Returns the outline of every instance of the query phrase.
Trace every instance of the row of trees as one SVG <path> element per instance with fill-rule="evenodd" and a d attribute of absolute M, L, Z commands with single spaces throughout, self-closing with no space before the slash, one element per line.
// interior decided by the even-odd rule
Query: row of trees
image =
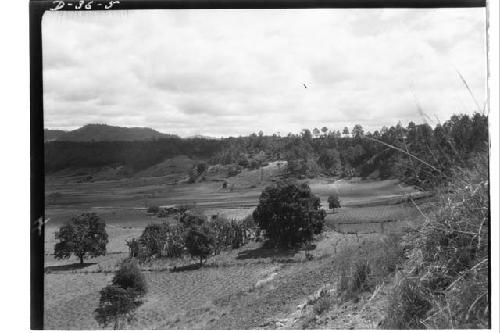
<path fill-rule="evenodd" d="M 314 236 L 322 232 L 326 213 L 321 207 L 319 197 L 313 195 L 308 185 L 289 182 L 283 182 L 266 188 L 260 196 L 258 205 L 252 215 L 241 221 L 231 220 L 219 215 L 215 215 L 210 218 L 187 211 L 181 211 L 178 220 L 172 223 L 154 223 L 147 226 L 140 237 L 127 242 L 130 250 L 130 257 L 144 260 L 148 258 L 159 257 L 179 258 L 183 256 L 186 252 L 199 259 L 200 267 L 211 254 L 218 254 L 226 248 L 239 248 L 261 231 L 270 246 L 287 248 L 300 246 L 311 241 Z M 340 201 L 337 193 L 333 193 L 328 199 L 329 205 L 332 209 L 340 207 Z"/>
<path fill-rule="evenodd" d="M 216 215 L 209 218 L 203 215 L 194 213 L 187 210 L 181 210 L 176 221 L 157 223 L 153 223 L 147 226 L 141 235 L 138 239 L 133 239 L 127 242 L 130 252 L 130 256 L 142 260 L 157 257 L 180 258 L 187 252 L 193 257 L 198 258 L 201 266 L 206 258 L 212 254 L 219 254 L 223 249 L 230 248 L 238 248 L 247 243 L 254 232 L 254 228 L 253 221 L 250 217 L 240 221 L 233 219 L 228 219 L 220 215 Z"/>

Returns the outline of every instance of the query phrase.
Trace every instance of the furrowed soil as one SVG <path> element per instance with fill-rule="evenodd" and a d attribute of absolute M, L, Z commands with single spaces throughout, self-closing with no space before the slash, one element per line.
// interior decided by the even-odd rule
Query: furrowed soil
<path fill-rule="evenodd" d="M 327 197 L 334 188 L 340 193 L 342 208 L 328 213 L 326 220 L 327 229 L 315 242 L 316 248 L 310 252 L 313 260 L 306 260 L 304 251 L 284 252 L 263 249 L 261 243 L 252 242 L 239 249 L 231 250 L 210 258 L 202 269 L 173 272 L 169 269 L 195 263 L 188 258 L 178 261 L 159 260 L 142 266 L 149 288 L 143 304 L 136 313 L 136 320 L 125 327 L 139 329 L 223 329 L 278 328 L 276 320 L 294 312 L 299 304 L 324 285 L 332 282 L 338 275 L 338 254 L 344 248 L 362 246 L 363 241 L 381 238 L 387 233 L 398 232 L 422 222 L 425 217 L 411 204 L 399 203 L 404 196 L 416 192 L 413 188 L 404 186 L 393 180 L 383 181 L 335 181 L 327 178 L 308 180 L 313 192 L 320 197 L 325 209 Z M 128 255 L 126 241 L 139 236 L 146 225 L 162 220 L 145 214 L 146 205 L 194 204 L 207 215 L 219 213 L 232 218 L 242 218 L 250 214 L 257 205 L 260 193 L 279 173 L 277 164 L 271 164 L 263 173 L 256 170 L 227 179 L 236 185 L 231 189 L 223 189 L 221 182 L 210 181 L 193 184 L 180 183 L 172 184 L 160 177 L 100 181 L 91 183 L 76 183 L 69 178 L 50 179 L 47 183 L 47 193 L 59 192 L 62 196 L 46 207 L 46 217 L 50 219 L 46 228 L 45 257 L 45 329 L 99 329 L 93 315 L 99 300 L 99 291 L 109 283 L 120 261 Z M 108 252 L 106 256 L 88 259 L 86 267 L 78 267 L 76 258 L 72 257 L 67 260 L 57 260 L 53 258 L 54 233 L 61 224 L 73 216 L 88 211 L 97 213 L 105 219 L 109 236 Z M 323 327 L 356 328 L 376 326 L 381 317 L 378 312 L 364 315 L 362 320 L 346 321 L 342 318 L 331 320 Z"/>

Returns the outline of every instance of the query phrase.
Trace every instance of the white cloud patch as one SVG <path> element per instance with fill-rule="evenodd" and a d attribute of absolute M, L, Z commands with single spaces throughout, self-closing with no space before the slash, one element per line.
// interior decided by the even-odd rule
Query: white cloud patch
<path fill-rule="evenodd" d="M 183 136 L 198 134 L 219 136 L 244 135 L 261 130 L 268 134 L 278 132 L 284 134 L 321 126 L 338 129 L 359 123 L 371 130 L 398 122 L 420 121 L 417 104 L 433 118 L 444 120 L 454 113 L 472 112 L 476 105 L 457 74 L 456 69 L 465 77 L 479 104 L 484 103 L 486 94 L 485 9 L 371 10 L 308 9 L 304 10 L 156 10 L 100 13 L 92 12 L 47 12 L 43 19 L 44 102 L 45 126 L 51 128 L 73 129 L 90 122 L 99 122 L 123 126 L 146 126 Z"/>

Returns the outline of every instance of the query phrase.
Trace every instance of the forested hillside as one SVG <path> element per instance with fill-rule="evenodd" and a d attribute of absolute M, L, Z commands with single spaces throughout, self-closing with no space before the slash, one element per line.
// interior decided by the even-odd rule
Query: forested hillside
<path fill-rule="evenodd" d="M 313 130 L 305 129 L 299 134 L 288 134 L 287 136 L 256 134 L 244 137 L 219 139 L 183 138 L 160 138 L 148 141 L 67 142 L 59 140 L 45 143 L 46 172 L 50 173 L 68 168 L 115 166 L 124 166 L 133 173 L 179 155 L 186 155 L 192 158 L 205 160 L 210 164 L 234 164 L 246 168 L 254 169 L 271 161 L 283 159 L 287 160 L 289 173 L 298 177 L 311 177 L 320 174 L 342 177 L 358 176 L 362 177 L 399 178 L 418 186 L 425 188 L 439 182 L 449 174 L 452 166 L 469 166 L 477 153 L 487 151 L 488 133 L 488 117 L 475 112 L 473 116 L 463 115 L 456 115 L 442 124 L 431 127 L 428 123 L 418 124 L 411 122 L 405 127 L 401 123 L 372 132 L 364 132 L 362 125 L 355 125 L 351 131 L 347 127 L 341 131 L 332 131 L 325 127 Z"/>

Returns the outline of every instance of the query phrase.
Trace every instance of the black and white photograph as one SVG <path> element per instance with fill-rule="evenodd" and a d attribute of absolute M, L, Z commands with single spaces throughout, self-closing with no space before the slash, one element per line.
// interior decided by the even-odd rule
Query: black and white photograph
<path fill-rule="evenodd" d="M 473 6 L 433 8 L 367 8 L 195 8 L 119 9 L 127 1 L 52 1 L 40 20 L 40 111 L 40 146 L 42 215 L 32 224 L 31 237 L 40 237 L 41 291 L 30 296 L 43 304 L 39 322 L 48 330 L 157 329 L 251 330 L 382 329 L 492 329 L 491 244 L 499 235 L 491 235 L 490 188 L 490 148 L 499 144 L 490 140 L 490 100 L 488 81 L 488 14 L 486 2 L 475 1 Z"/>

